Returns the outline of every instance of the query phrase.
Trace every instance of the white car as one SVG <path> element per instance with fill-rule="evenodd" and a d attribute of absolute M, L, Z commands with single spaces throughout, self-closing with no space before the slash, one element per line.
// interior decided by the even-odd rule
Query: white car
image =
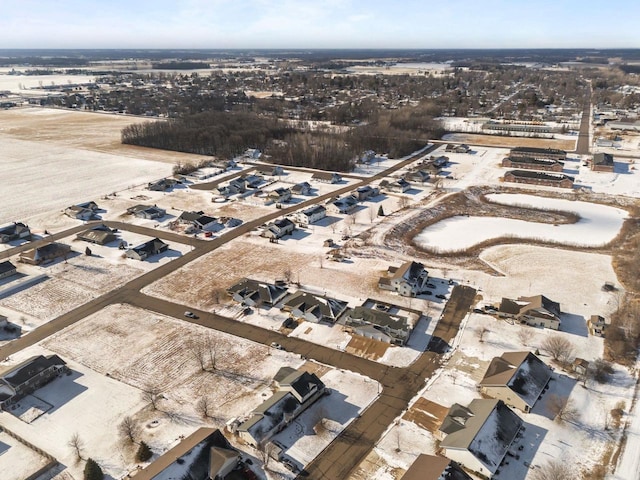
<path fill-rule="evenodd" d="M 283 350 L 283 348 L 279 343 L 273 342 L 272 342 L 270 346 L 273 348 L 280 350 Z"/>

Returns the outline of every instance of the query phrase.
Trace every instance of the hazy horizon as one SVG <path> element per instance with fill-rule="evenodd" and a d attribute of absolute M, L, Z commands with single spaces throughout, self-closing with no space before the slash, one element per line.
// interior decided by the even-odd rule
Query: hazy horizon
<path fill-rule="evenodd" d="M 44 0 L 27 0 L 3 6 L 3 14 L 0 20 L 0 44 L 5 49 L 372 49 L 552 49 L 575 48 L 598 49 L 640 48 L 640 32 L 637 28 L 637 20 L 640 16 L 640 5 L 620 0 L 613 0 L 607 3 L 575 0 L 558 1 L 542 0 L 525 4 L 507 0 L 487 0 L 483 2 L 452 0 L 446 3 L 405 0 L 400 5 L 378 0 L 319 0 L 312 2 L 289 0 L 186 0 L 178 2 L 169 0 L 127 2 L 116 0 L 108 2 L 69 0 L 62 5 Z"/>

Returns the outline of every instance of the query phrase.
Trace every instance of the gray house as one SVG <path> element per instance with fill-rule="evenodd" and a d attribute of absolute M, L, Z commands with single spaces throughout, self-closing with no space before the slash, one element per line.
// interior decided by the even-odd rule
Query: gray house
<path fill-rule="evenodd" d="M 298 291 L 284 300 L 282 310 L 290 313 L 293 318 L 304 320 L 315 323 L 322 321 L 334 324 L 340 316 L 347 308 L 347 302 L 342 301 L 324 296 L 320 296 L 302 291 Z"/>
<path fill-rule="evenodd" d="M 260 282 L 256 280 L 246 278 L 226 289 L 227 293 L 237 302 L 250 307 L 264 305 L 272 306 L 279 302 L 288 292 L 286 287 L 271 284 L 264 282 Z"/>
<path fill-rule="evenodd" d="M 287 218 L 283 218 L 275 221 L 267 225 L 267 227 L 262 234 L 262 236 L 272 239 L 278 239 L 290 234 L 295 230 L 295 225 L 292 221 Z"/>
<path fill-rule="evenodd" d="M 52 380 L 67 370 L 66 364 L 61 358 L 56 355 L 52 355 L 47 357 L 41 355 L 35 356 L 5 371 L 0 374 L 0 408 L 5 409 Z"/>
<path fill-rule="evenodd" d="M 166 210 L 158 207 L 155 205 L 151 206 L 147 205 L 137 205 L 127 209 L 127 213 L 131 214 L 138 218 L 151 219 L 158 219 L 164 217 L 166 214 Z"/>
<path fill-rule="evenodd" d="M 169 245 L 165 243 L 157 237 L 142 244 L 127 250 L 126 253 L 126 257 L 142 261 L 150 257 L 166 251 L 169 249 Z"/>
<path fill-rule="evenodd" d="M 402 296 L 407 296 L 414 297 L 422 293 L 427 289 L 428 277 L 428 271 L 424 269 L 424 265 L 420 263 L 409 261 L 397 268 L 393 267 L 389 268 L 390 277 L 386 277 L 380 278 L 378 285 L 380 289 L 395 291 Z"/>
<path fill-rule="evenodd" d="M 326 208 L 321 205 L 316 205 L 299 212 L 294 213 L 294 219 L 299 225 L 306 226 L 310 225 L 326 217 Z"/>
<path fill-rule="evenodd" d="M 358 306 L 348 311 L 344 318 L 345 326 L 349 327 L 355 334 L 374 339 L 384 342 L 402 346 L 407 342 L 412 330 L 412 326 L 404 316 L 392 315 L 387 312 L 362 306 Z"/>
<path fill-rule="evenodd" d="M 12 224 L 0 227 L 0 243 L 7 243 L 14 240 L 24 239 L 25 240 L 31 240 L 31 233 L 29 227 L 23 223 L 15 222 Z"/>
<path fill-rule="evenodd" d="M 400 178 L 396 180 L 382 180 L 379 185 L 380 188 L 388 192 L 403 193 L 411 189 L 411 185 L 408 181 L 403 178 Z"/>
<path fill-rule="evenodd" d="M 306 196 L 310 194 L 311 189 L 311 185 L 307 182 L 301 182 L 291 187 L 291 190 L 293 194 Z"/>

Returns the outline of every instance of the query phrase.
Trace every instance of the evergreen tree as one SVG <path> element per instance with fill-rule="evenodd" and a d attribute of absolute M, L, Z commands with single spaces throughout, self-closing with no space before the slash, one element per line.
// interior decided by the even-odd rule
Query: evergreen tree
<path fill-rule="evenodd" d="M 84 480 L 103 480 L 104 476 L 103 472 L 100 466 L 90 457 L 85 464 L 84 473 Z"/>
<path fill-rule="evenodd" d="M 378 216 L 383 216 L 385 215 L 382 205 L 380 205 L 377 213 Z"/>
<path fill-rule="evenodd" d="M 137 461 L 141 462 L 145 462 L 151 458 L 153 454 L 149 446 L 143 441 L 141 441 L 139 448 L 137 452 L 136 457 Z"/>

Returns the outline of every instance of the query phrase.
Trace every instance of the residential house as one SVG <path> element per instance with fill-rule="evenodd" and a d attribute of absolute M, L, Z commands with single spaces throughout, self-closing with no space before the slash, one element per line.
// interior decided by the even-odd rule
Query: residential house
<path fill-rule="evenodd" d="M 64 214 L 72 218 L 84 221 L 88 221 L 92 219 L 97 218 L 93 210 L 75 205 L 68 207 L 64 210 Z"/>
<path fill-rule="evenodd" d="M 158 219 L 164 217 L 166 214 L 166 210 L 158 207 L 155 205 L 151 206 L 147 205 L 136 205 L 127 209 L 127 213 L 133 215 L 138 218 L 151 219 Z"/>
<path fill-rule="evenodd" d="M 514 183 L 521 183 L 562 188 L 572 188 L 574 183 L 574 177 L 557 173 L 551 173 L 528 170 L 514 170 L 506 172 L 503 178 L 505 182 Z"/>
<path fill-rule="evenodd" d="M 396 180 L 382 180 L 379 185 L 380 189 L 390 192 L 403 193 L 411 189 L 411 184 L 404 178 L 400 178 Z"/>
<path fill-rule="evenodd" d="M 233 179 L 225 186 L 221 186 L 217 188 L 220 195 L 227 197 L 232 195 L 239 194 L 246 192 L 248 187 L 246 179 L 240 177 Z"/>
<path fill-rule="evenodd" d="M 471 150 L 469 146 L 465 144 L 448 144 L 445 148 L 446 153 L 447 152 L 462 153 L 469 153 Z"/>
<path fill-rule="evenodd" d="M 208 480 L 222 480 L 237 467 L 240 462 L 242 457 L 237 450 L 230 448 L 226 448 L 215 446 L 210 447 L 209 460 L 209 475 Z"/>
<path fill-rule="evenodd" d="M 266 229 L 263 231 L 262 236 L 272 239 L 279 239 L 287 235 L 292 234 L 295 229 L 295 225 L 292 221 L 287 218 L 281 218 L 267 225 Z"/>
<path fill-rule="evenodd" d="M 278 203 L 286 203 L 290 201 L 292 197 L 292 193 L 290 189 L 281 187 L 274 190 L 268 192 L 267 197 L 271 202 Z"/>
<path fill-rule="evenodd" d="M 489 478 L 495 474 L 523 426 L 523 420 L 500 400 L 488 399 L 475 399 L 466 407 L 456 403 L 452 406 L 439 429 L 438 435 L 443 438 L 440 443 L 440 447 L 447 458 L 455 461 L 469 470 Z"/>
<path fill-rule="evenodd" d="M 88 202 L 79 203 L 75 205 L 81 208 L 86 208 L 91 210 L 95 212 L 99 210 L 100 209 L 96 202 L 94 201 L 86 201 Z"/>
<path fill-rule="evenodd" d="M 591 170 L 601 172 L 614 172 L 614 160 L 613 155 L 605 153 L 596 153 L 593 157 L 591 164 Z"/>
<path fill-rule="evenodd" d="M 329 183 L 333 184 L 342 182 L 342 178 L 340 174 L 333 172 L 329 172 L 322 171 L 316 172 L 312 175 L 311 180 L 324 183 Z"/>
<path fill-rule="evenodd" d="M 148 183 L 147 189 L 151 191 L 167 191 L 173 188 L 176 184 L 181 183 L 177 179 L 171 178 L 165 178 Z"/>
<path fill-rule="evenodd" d="M 14 275 L 17 274 L 17 268 L 9 261 L 2 261 L 4 262 L 0 262 L 0 280 Z"/>
<path fill-rule="evenodd" d="M 272 284 L 251 279 L 245 278 L 227 289 L 227 292 L 235 301 L 247 306 L 256 307 L 263 305 L 273 306 L 281 300 L 287 295 L 288 291 L 286 287 Z"/>
<path fill-rule="evenodd" d="M 310 194 L 311 190 L 311 185 L 307 182 L 303 182 L 296 184 L 290 188 L 293 194 L 306 196 Z"/>
<path fill-rule="evenodd" d="M 282 166 L 278 165 L 263 165 L 265 164 L 256 166 L 256 171 L 263 176 L 268 176 L 272 177 L 285 175 Z"/>
<path fill-rule="evenodd" d="M 150 257 L 164 252 L 168 250 L 169 245 L 165 243 L 157 237 L 135 247 L 131 248 L 126 251 L 126 257 L 138 260 L 143 261 Z"/>
<path fill-rule="evenodd" d="M 420 454 L 401 478 L 401 480 L 472 480 L 472 477 L 465 473 L 456 462 L 444 457 L 422 454 Z"/>
<path fill-rule="evenodd" d="M 31 233 L 29 227 L 23 223 L 15 222 L 12 224 L 0 227 L 0 243 L 6 243 L 10 242 L 14 240 L 31 240 Z"/>
<path fill-rule="evenodd" d="M 246 184 L 246 188 L 256 189 L 257 188 L 263 183 L 264 183 L 264 179 L 261 175 L 249 174 L 247 175 L 243 175 L 240 179 L 244 180 L 245 184 Z"/>
<path fill-rule="evenodd" d="M 498 357 L 494 357 L 488 367 L 483 378 L 479 383 L 482 393 L 490 397 L 504 401 L 507 405 L 528 413 L 534 406 L 536 402 L 547 386 L 551 378 L 552 372 L 550 368 L 535 355 L 526 351 L 524 352 L 507 352 Z"/>
<path fill-rule="evenodd" d="M 522 157 L 507 157 L 502 160 L 502 166 L 504 167 L 529 170 L 534 170 L 556 172 L 562 172 L 564 167 L 563 163 L 554 159 L 541 159 L 530 157 L 520 156 Z"/>
<path fill-rule="evenodd" d="M 515 147 L 510 150 L 509 157 L 515 158 L 518 157 L 524 157 L 540 159 L 548 159 L 560 161 L 566 161 L 566 151 L 557 149 L 532 147 Z"/>
<path fill-rule="evenodd" d="M 239 437 L 249 444 L 255 447 L 264 446 L 272 436 L 284 429 L 326 392 L 325 385 L 315 374 L 300 370 L 289 373 L 289 369 L 285 367 L 285 372 L 276 375 L 282 379 L 277 384 L 277 391 L 254 410 L 249 418 L 238 425 L 235 431 Z"/>
<path fill-rule="evenodd" d="M 0 408 L 5 409 L 52 380 L 67 370 L 66 364 L 61 358 L 56 355 L 51 355 L 47 357 L 41 355 L 32 357 L 25 361 L 17 365 L 6 370 L 0 374 Z"/>
<path fill-rule="evenodd" d="M 116 240 L 117 236 L 115 235 L 115 231 L 103 224 L 93 226 L 93 227 L 81 233 L 77 234 L 76 239 L 96 244 L 103 245 L 110 243 Z"/>
<path fill-rule="evenodd" d="M 411 171 L 404 175 L 405 179 L 410 181 L 417 182 L 423 184 L 429 180 L 431 176 L 429 172 L 423 169 L 416 169 Z"/>
<path fill-rule="evenodd" d="M 373 187 L 367 185 L 357 188 L 355 195 L 354 193 L 355 198 L 359 201 L 363 201 L 368 200 L 375 197 L 379 195 L 379 188 Z"/>
<path fill-rule="evenodd" d="M 321 321 L 334 324 L 347 308 L 347 302 L 342 301 L 328 297 L 315 295 L 304 291 L 298 291 L 285 299 L 283 305 L 282 310 L 290 313 L 291 316 L 300 320 L 305 320 L 314 323 L 318 323 Z"/>
<path fill-rule="evenodd" d="M 561 312 L 559 304 L 542 295 L 528 297 L 520 297 L 516 300 L 503 298 L 498 310 L 498 315 L 503 317 L 514 318 L 521 322 L 531 326 L 548 328 L 556 330 L 559 330 L 561 322 L 560 318 Z"/>
<path fill-rule="evenodd" d="M 361 336 L 401 346 L 407 342 L 412 331 L 412 326 L 408 321 L 407 317 L 391 314 L 387 312 L 362 306 L 358 306 L 347 312 L 344 318 L 344 324 L 354 333 Z"/>
<path fill-rule="evenodd" d="M 312 224 L 326 217 L 326 208 L 321 205 L 316 205 L 306 209 L 302 211 L 297 212 L 292 216 L 298 224 L 302 226 L 307 226 Z"/>
<path fill-rule="evenodd" d="M 335 200 L 327 205 L 327 210 L 332 213 L 343 214 L 348 214 L 352 212 L 357 208 L 358 204 L 358 199 L 352 195 L 348 195 L 350 196 L 341 197 Z"/>
<path fill-rule="evenodd" d="M 201 215 L 192 222 L 193 227 L 199 230 L 206 231 L 218 231 L 224 228 L 224 225 L 221 224 L 217 218 L 206 215 Z"/>
<path fill-rule="evenodd" d="M 393 267 L 389 268 L 390 277 L 384 277 L 379 280 L 378 285 L 381 289 L 394 291 L 403 296 L 415 297 L 423 292 L 427 289 L 428 277 L 428 271 L 424 269 L 424 265 L 413 261 L 409 261 L 397 268 Z"/>
<path fill-rule="evenodd" d="M 597 315 L 592 315 L 587 322 L 587 326 L 590 334 L 595 336 L 604 337 L 605 335 L 606 323 L 604 317 Z"/>
<path fill-rule="evenodd" d="M 53 242 L 37 248 L 20 253 L 19 258 L 20 262 L 36 265 L 40 265 L 60 258 L 66 258 L 70 255 L 72 251 L 70 246 L 65 244 Z"/>
<path fill-rule="evenodd" d="M 177 219 L 178 222 L 182 224 L 192 225 L 194 221 L 204 215 L 204 211 L 183 211 Z"/>

